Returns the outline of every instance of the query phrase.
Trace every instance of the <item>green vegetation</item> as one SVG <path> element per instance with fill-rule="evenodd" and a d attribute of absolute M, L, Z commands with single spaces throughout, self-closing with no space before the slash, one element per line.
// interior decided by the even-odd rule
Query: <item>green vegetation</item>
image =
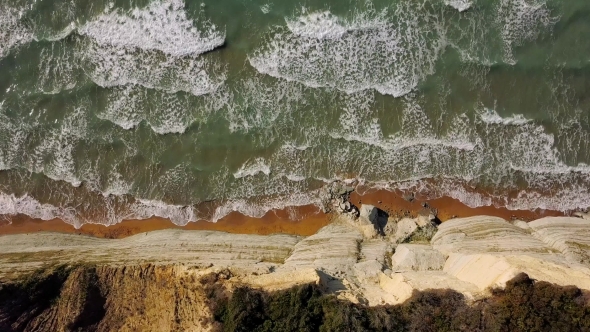
<path fill-rule="evenodd" d="M 227 270 L 210 274 L 200 279 L 201 287 L 190 289 L 199 292 L 204 289 L 212 314 L 213 325 L 219 331 L 322 331 L 421 331 L 590 331 L 590 296 L 575 287 L 562 287 L 544 282 L 535 282 L 523 273 L 507 283 L 506 289 L 493 289 L 491 297 L 469 304 L 461 294 L 451 290 L 434 290 L 414 293 L 411 299 L 402 304 L 370 307 L 338 299 L 333 295 L 325 294 L 317 285 L 305 285 L 270 293 L 246 287 L 239 287 L 227 292 L 227 280 L 232 278 L 231 272 Z M 68 331 L 96 331 L 102 326 L 101 331 L 117 330 L 120 317 L 104 325 L 108 290 L 101 287 L 96 268 L 92 266 L 58 267 L 40 270 L 19 281 L 7 284 L 0 284 L 0 331 L 45 331 L 57 315 L 65 320 L 64 329 Z M 141 316 L 146 314 L 138 310 L 130 314 Z M 118 298 L 111 298 L 108 302 L 116 305 Z"/>
<path fill-rule="evenodd" d="M 493 290 L 491 298 L 468 304 L 462 294 L 449 290 L 440 290 L 416 292 L 411 299 L 400 305 L 369 307 L 340 300 L 334 296 L 324 294 L 316 285 L 306 285 L 279 292 L 269 293 L 244 287 L 235 289 L 230 296 L 209 280 L 207 295 L 220 331 L 424 331 L 590 331 L 590 309 L 587 298 L 578 288 L 557 286 L 544 282 L 535 282 L 523 274 L 510 281 L 505 290 Z"/>
<path fill-rule="evenodd" d="M 590 331 L 590 316 L 589 297 L 577 288 L 572 286 L 566 287 L 559 287 L 546 282 L 535 282 L 529 278 L 524 273 L 511 280 L 505 290 L 495 289 L 492 296 L 481 305 L 486 309 L 483 318 L 485 330 L 498 331 Z"/>

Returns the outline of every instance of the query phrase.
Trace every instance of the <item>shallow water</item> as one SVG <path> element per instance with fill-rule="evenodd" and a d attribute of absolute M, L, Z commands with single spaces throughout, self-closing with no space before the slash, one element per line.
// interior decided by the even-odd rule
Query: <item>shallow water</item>
<path fill-rule="evenodd" d="M 0 212 L 8 215 L 19 213 L 42 219 L 60 218 L 77 226 L 87 222 L 111 224 L 124 220 L 161 216 L 180 224 L 201 219 L 215 221 L 235 210 L 249 216 L 262 216 L 268 210 L 319 203 L 318 191 L 326 182 L 356 178 L 366 187 L 418 191 L 431 197 L 452 196 L 471 206 L 493 205 L 516 209 L 576 210 L 590 207 L 590 100 L 587 96 L 590 86 L 590 3 L 583 0 L 409 0 L 364 2 L 350 1 L 295 2 L 162 0 L 158 1 L 6 0 L 0 6 Z"/>

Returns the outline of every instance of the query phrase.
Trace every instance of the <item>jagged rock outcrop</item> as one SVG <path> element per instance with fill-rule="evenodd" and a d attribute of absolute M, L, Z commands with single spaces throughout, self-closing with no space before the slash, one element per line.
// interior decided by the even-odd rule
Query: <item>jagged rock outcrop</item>
<path fill-rule="evenodd" d="M 359 215 L 359 209 L 349 201 L 350 195 L 354 190 L 354 187 L 349 183 L 344 183 L 340 181 L 335 181 L 323 187 L 320 193 L 320 199 L 322 203 L 322 209 L 324 213 L 335 212 L 338 214 L 345 215 L 352 219 L 356 219 Z"/>
<path fill-rule="evenodd" d="M 374 224 L 378 223 L 378 209 L 374 206 L 372 205 L 362 204 L 359 210 L 360 211 L 359 218 L 360 219 L 365 223 L 370 224 Z"/>

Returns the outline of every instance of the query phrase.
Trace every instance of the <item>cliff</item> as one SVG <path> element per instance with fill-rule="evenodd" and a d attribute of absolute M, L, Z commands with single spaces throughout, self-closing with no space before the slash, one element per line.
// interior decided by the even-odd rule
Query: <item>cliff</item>
<path fill-rule="evenodd" d="M 0 272 L 1 288 L 0 331 L 70 331 L 81 330 L 104 331 L 205 331 L 215 329 L 217 317 L 209 300 L 243 287 L 265 291 L 287 290 L 299 285 L 313 284 L 324 293 L 335 295 L 338 299 L 367 306 L 402 304 L 418 292 L 436 289 L 452 290 L 471 303 L 490 296 L 493 289 L 506 287 L 509 281 L 524 273 L 534 280 L 590 290 L 589 238 L 590 220 L 575 218 L 546 218 L 527 223 L 483 216 L 450 220 L 436 227 L 431 217 L 395 220 L 371 211 L 372 207 L 362 207 L 358 220 L 344 214 L 314 235 L 305 238 L 287 235 L 255 236 L 206 231 L 162 230 L 114 240 L 66 234 L 46 233 L 0 236 Z"/>

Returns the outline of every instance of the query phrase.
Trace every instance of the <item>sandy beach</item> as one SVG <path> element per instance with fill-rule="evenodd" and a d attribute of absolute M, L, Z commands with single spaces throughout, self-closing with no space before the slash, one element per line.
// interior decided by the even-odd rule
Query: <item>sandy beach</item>
<path fill-rule="evenodd" d="M 99 224 L 85 224 L 79 229 L 58 219 L 48 220 L 34 219 L 24 215 L 6 216 L 0 226 L 0 235 L 33 233 L 38 232 L 58 232 L 94 236 L 102 238 L 122 238 L 144 232 L 166 229 L 207 230 L 221 231 L 240 234 L 254 234 L 265 235 L 279 233 L 308 236 L 314 234 L 321 228 L 330 223 L 332 216 L 324 213 L 315 206 L 304 206 L 290 209 L 303 218 L 299 220 L 292 220 L 286 210 L 272 210 L 261 218 L 248 217 L 236 212 L 232 213 L 215 223 L 203 220 L 189 223 L 185 226 L 179 226 L 166 219 L 157 217 L 141 220 L 126 220 L 116 225 L 106 226 Z M 450 219 L 482 215 L 496 216 L 507 220 L 518 219 L 528 221 L 548 216 L 563 216 L 563 212 L 555 211 L 539 210 L 535 211 L 511 210 L 489 206 L 474 208 L 469 207 L 457 200 L 449 197 L 444 197 L 432 200 L 423 200 L 417 197 L 410 202 L 399 194 L 384 190 L 377 190 L 361 195 L 353 192 L 349 201 L 358 206 L 365 204 L 371 204 L 387 212 L 390 216 L 397 217 L 409 216 L 414 217 L 424 211 L 423 203 L 427 203 L 429 208 L 437 209 L 437 216 L 440 221 L 444 222 Z"/>

